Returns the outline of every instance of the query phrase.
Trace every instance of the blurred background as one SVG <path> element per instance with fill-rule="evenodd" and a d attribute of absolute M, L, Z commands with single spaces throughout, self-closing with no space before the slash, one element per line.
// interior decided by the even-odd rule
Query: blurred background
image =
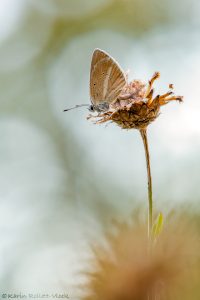
<path fill-rule="evenodd" d="M 172 103 L 162 108 L 162 114 L 149 128 L 149 137 L 152 165 L 155 208 L 165 213 L 184 207 L 199 212 L 200 180 L 200 119 L 200 83 L 200 2 L 193 0 L 92 0 L 0 0 L 0 6 L 0 155 L 0 256 L 1 264 L 0 273 L 1 291 L 6 292 L 67 292 L 76 298 L 76 285 L 80 278 L 78 273 L 87 257 L 88 244 L 95 238 L 100 240 L 103 230 L 108 227 L 113 218 L 126 220 L 137 205 L 143 206 L 142 216 L 145 221 L 147 209 L 146 169 L 142 142 L 138 131 L 125 131 L 112 124 L 108 126 L 97 126 L 86 120 L 88 112 L 84 107 L 64 114 L 62 109 L 78 104 L 90 102 L 89 91 L 89 74 L 91 58 L 94 48 L 100 48 L 111 54 L 120 64 L 125 71 L 130 69 L 129 79 L 141 79 L 147 81 L 155 71 L 161 71 L 161 78 L 155 83 L 158 93 L 167 91 L 169 82 L 174 84 L 176 94 L 184 96 L 184 104 Z"/>

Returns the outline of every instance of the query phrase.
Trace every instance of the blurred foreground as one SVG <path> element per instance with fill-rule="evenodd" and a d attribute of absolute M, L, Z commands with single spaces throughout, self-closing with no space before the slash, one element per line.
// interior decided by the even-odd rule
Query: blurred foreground
<path fill-rule="evenodd" d="M 102 299 L 117 300 L 142 300 L 153 299 L 166 300 L 174 299 L 172 300 L 200 299 L 200 254 L 199 231 L 193 220 L 186 219 L 183 214 L 171 219 L 169 224 L 166 223 L 164 229 L 160 234 L 153 237 L 152 242 L 152 247 L 148 242 L 146 228 L 135 220 L 138 218 L 135 215 L 131 223 L 124 223 L 116 222 L 107 232 L 104 245 L 93 245 L 93 258 L 89 259 L 88 270 L 86 273 L 87 279 L 84 288 L 82 287 L 82 294 L 86 294 L 81 299 L 88 300 L 98 300 Z"/>

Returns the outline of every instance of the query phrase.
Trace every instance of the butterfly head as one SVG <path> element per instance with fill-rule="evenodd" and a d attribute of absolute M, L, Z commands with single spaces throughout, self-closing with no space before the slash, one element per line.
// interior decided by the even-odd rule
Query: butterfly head
<path fill-rule="evenodd" d="M 97 111 L 95 112 L 106 112 L 109 108 L 109 103 L 105 102 L 101 102 L 103 103 L 99 103 L 98 105 L 91 104 L 88 109 L 89 109 L 89 111 L 93 112 Z"/>
<path fill-rule="evenodd" d="M 95 110 L 95 108 L 93 104 L 89 105 L 88 109 L 90 112 L 94 112 Z"/>

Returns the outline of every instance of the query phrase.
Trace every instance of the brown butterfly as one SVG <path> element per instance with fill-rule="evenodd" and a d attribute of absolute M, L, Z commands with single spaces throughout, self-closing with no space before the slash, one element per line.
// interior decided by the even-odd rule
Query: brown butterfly
<path fill-rule="evenodd" d="M 77 105 L 74 107 L 63 110 L 65 111 L 84 106 L 88 106 L 90 111 L 95 111 L 99 112 L 108 110 L 109 104 L 116 101 L 121 91 L 126 84 L 126 76 L 123 71 L 115 60 L 108 54 L 104 51 L 99 49 L 95 49 L 92 57 L 90 73 L 90 92 L 91 104 L 85 104 Z"/>

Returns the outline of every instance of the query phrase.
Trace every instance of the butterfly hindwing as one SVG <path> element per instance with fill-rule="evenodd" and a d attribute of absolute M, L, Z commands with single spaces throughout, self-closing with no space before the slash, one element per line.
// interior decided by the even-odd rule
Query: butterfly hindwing
<path fill-rule="evenodd" d="M 111 103 L 116 100 L 126 83 L 126 77 L 124 73 L 116 61 L 110 56 L 105 52 L 99 49 L 96 49 L 93 54 L 91 65 L 90 76 L 90 92 L 91 100 L 94 105 L 98 105 L 102 102 L 106 102 Z"/>

